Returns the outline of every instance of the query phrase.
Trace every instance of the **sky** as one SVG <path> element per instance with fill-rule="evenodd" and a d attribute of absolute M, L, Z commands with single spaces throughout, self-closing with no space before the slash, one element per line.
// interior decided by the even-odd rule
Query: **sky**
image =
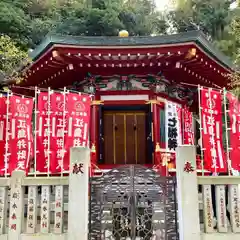
<path fill-rule="evenodd" d="M 171 1 L 169 0 L 155 0 L 158 10 L 163 11 L 169 3 Z"/>

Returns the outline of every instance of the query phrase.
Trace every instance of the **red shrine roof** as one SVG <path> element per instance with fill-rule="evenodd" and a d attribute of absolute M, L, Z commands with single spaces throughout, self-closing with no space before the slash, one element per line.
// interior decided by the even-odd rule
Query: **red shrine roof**
<path fill-rule="evenodd" d="M 129 37 L 125 38 L 117 37 L 83 37 L 61 36 L 48 36 L 32 53 L 33 62 L 29 67 L 25 69 L 24 80 L 18 85 L 23 86 L 34 86 L 60 88 L 76 81 L 83 81 L 87 74 L 107 76 L 111 75 L 148 74 L 156 74 L 160 72 L 167 78 L 179 83 L 182 82 L 193 84 L 200 84 L 205 86 L 214 87 L 218 86 L 222 87 L 227 85 L 227 78 L 226 74 L 235 70 L 228 58 L 214 48 L 202 33 L 198 31 L 193 31 L 179 34 L 151 37 Z"/>

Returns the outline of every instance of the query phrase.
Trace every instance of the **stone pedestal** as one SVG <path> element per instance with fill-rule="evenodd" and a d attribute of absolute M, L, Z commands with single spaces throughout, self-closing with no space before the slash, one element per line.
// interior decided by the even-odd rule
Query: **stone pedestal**
<path fill-rule="evenodd" d="M 200 240 L 200 229 L 199 210 L 198 189 L 196 167 L 196 157 L 195 146 L 185 145 L 177 147 L 176 156 L 177 185 L 178 212 L 179 222 L 179 230 L 180 240 Z"/>
<path fill-rule="evenodd" d="M 70 163 L 69 186 L 69 198 L 68 221 L 68 240 L 88 240 L 88 207 L 89 175 L 90 153 L 90 149 L 81 147 L 75 147 L 71 148 L 70 157 Z"/>

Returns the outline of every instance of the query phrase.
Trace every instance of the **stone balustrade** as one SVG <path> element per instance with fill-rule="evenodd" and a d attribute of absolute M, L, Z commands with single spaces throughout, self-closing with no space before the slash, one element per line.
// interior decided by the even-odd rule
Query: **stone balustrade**
<path fill-rule="evenodd" d="M 33 239 L 40 240 L 76 240 L 78 239 L 87 240 L 88 230 L 88 177 L 89 149 L 79 148 L 73 148 L 71 152 L 71 167 L 69 176 L 65 177 L 26 177 L 23 171 L 15 171 L 10 178 L 0 178 L 0 240 L 28 240 Z M 201 176 L 197 176 L 195 169 L 194 160 L 195 152 L 194 147 L 188 146 L 181 146 L 177 151 L 177 187 L 179 234 L 180 240 L 212 240 L 216 239 L 225 240 L 234 240 L 240 238 L 240 177 L 226 176 L 211 177 Z M 192 166 L 192 171 L 186 171 L 186 161 Z M 81 172 L 76 172 L 73 166 L 81 166 Z M 230 222 L 227 216 L 227 208 L 230 216 Z M 217 206 L 215 215 L 213 206 Z M 201 192 L 197 191 L 201 185 Z M 215 199 L 211 196 L 215 193 Z"/>
<path fill-rule="evenodd" d="M 51 240 L 68 240 L 86 239 L 88 222 L 88 174 L 90 155 L 89 149 L 85 148 L 71 148 L 71 162 L 70 173 L 68 177 L 26 177 L 24 171 L 15 171 L 10 178 L 0 178 L 0 240 L 28 240 L 32 239 Z M 77 166 L 80 171 L 75 171 L 73 168 Z"/>
<path fill-rule="evenodd" d="M 180 240 L 190 240 L 194 238 L 196 240 L 213 240 L 217 239 L 226 240 L 236 240 L 240 238 L 240 177 L 228 176 L 197 176 L 195 160 L 195 146 L 182 146 L 177 149 L 177 157 L 176 161 L 177 169 L 177 181 L 178 203 L 179 230 Z M 185 168 L 187 164 L 189 168 Z"/>

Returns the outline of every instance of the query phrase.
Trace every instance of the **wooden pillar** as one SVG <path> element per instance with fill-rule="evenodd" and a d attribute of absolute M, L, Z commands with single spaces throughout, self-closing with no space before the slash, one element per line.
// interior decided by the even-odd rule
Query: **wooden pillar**
<path fill-rule="evenodd" d="M 198 190 L 198 186 L 196 168 L 196 164 L 195 157 L 196 155 L 195 150 L 195 146 L 186 145 L 182 145 L 177 148 L 176 153 L 176 160 L 177 180 L 178 208 L 179 230 L 180 240 L 193 240 L 191 239 L 199 240 L 201 239 L 200 228 L 199 209 Z"/>
<path fill-rule="evenodd" d="M 89 172 L 90 154 L 90 150 L 87 148 L 79 147 L 71 148 L 70 155 L 70 164 L 69 187 L 69 197 L 68 220 L 68 240 L 77 240 L 79 239 L 84 240 L 88 240 L 88 211 L 89 205 L 88 201 L 89 183 Z"/>

